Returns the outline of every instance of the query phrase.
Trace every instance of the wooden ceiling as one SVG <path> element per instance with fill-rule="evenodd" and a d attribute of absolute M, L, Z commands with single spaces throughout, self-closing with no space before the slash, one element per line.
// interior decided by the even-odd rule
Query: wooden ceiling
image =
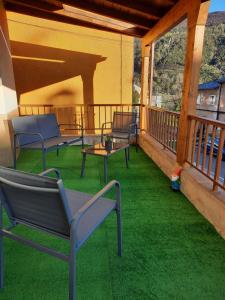
<path fill-rule="evenodd" d="M 118 33 L 139 37 L 143 37 L 179 0 L 65 0 L 61 1 L 55 0 L 5 0 L 5 6 L 7 10 L 29 15 L 56 21 L 97 29 Z"/>

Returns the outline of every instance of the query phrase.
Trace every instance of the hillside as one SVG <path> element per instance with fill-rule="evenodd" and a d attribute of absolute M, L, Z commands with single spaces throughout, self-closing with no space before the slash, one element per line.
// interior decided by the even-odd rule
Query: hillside
<path fill-rule="evenodd" d="M 181 98 L 183 75 L 184 59 L 186 40 L 186 31 L 187 25 L 185 21 L 169 32 L 160 39 L 157 42 L 155 46 L 155 62 L 153 91 L 153 95 L 160 97 L 167 108 L 175 110 L 179 110 L 180 98 Z M 203 58 L 200 75 L 200 83 L 220 78 L 220 77 L 225 76 L 225 12 L 216 12 L 209 14 L 205 34 L 205 38 L 203 54 Z M 140 40 L 135 40 L 134 82 L 138 85 L 140 84 L 141 56 Z"/>

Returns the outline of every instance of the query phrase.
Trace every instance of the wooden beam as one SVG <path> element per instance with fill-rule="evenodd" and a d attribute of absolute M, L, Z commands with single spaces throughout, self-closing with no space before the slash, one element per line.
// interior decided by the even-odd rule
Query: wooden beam
<path fill-rule="evenodd" d="M 167 5 L 166 4 L 163 8 L 159 8 L 159 6 L 150 5 L 149 3 L 143 1 L 123 0 L 113 0 L 113 3 L 115 3 L 121 6 L 134 10 L 138 12 L 141 12 L 153 17 L 156 19 L 158 19 L 164 15 L 171 7 L 171 4 Z"/>
<path fill-rule="evenodd" d="M 42 9 L 38 9 L 35 7 L 30 5 L 26 5 L 17 3 L 17 1 L 16 1 L 11 0 L 6 3 L 6 8 L 7 10 L 23 14 L 32 16 L 46 19 L 65 23 L 84 27 L 115 33 L 121 34 L 138 37 L 142 37 L 145 32 L 146 31 L 142 28 L 135 27 L 122 30 L 118 30 L 108 26 L 107 25 L 105 21 L 105 27 L 104 25 L 100 25 L 90 21 L 90 22 L 82 20 L 77 18 L 69 17 L 59 13 L 56 13 Z"/>
<path fill-rule="evenodd" d="M 31 6 L 35 4 L 37 8 L 42 9 L 48 10 L 50 11 L 54 11 L 58 9 L 62 9 L 63 7 L 61 2 L 59 1 L 49 1 L 39 0 L 38 2 L 33 0 L 18 0 L 10 1 L 12 0 L 7 0 L 4 2 L 9 2 L 21 4 L 29 5 Z"/>
<path fill-rule="evenodd" d="M 186 17 L 188 12 L 189 4 L 193 2 L 193 0 L 181 0 L 175 4 L 173 8 L 163 17 L 160 20 L 143 38 L 142 42 L 144 46 L 151 44 L 153 42 L 158 39 L 165 33 L 175 26 L 180 22 Z M 199 2 L 199 0 L 195 1 Z"/>
<path fill-rule="evenodd" d="M 200 68 L 201 64 L 204 39 L 205 24 L 207 20 L 208 11 L 210 0 L 202 4 L 200 0 L 189 0 L 188 11 L 188 31 L 186 51 L 185 61 L 184 78 L 184 82 L 181 108 L 179 124 L 179 128 L 177 144 L 177 161 L 181 166 L 185 163 L 187 155 L 188 133 L 188 115 L 195 113 L 198 89 Z"/>
<path fill-rule="evenodd" d="M 154 65 L 154 52 L 155 44 L 154 41 L 151 45 L 150 50 L 149 69 L 149 101 L 148 105 L 151 106 L 152 102 L 153 83 L 153 79 Z"/>
<path fill-rule="evenodd" d="M 146 130 L 147 124 L 146 119 L 146 107 L 148 104 L 149 83 L 148 79 L 149 75 L 149 62 L 150 48 L 151 47 L 147 46 L 143 49 L 142 50 L 143 55 L 142 58 L 142 65 L 141 84 L 141 109 L 140 122 L 140 126 L 141 130 Z M 145 105 L 145 107 L 142 107 L 142 105 Z"/>
<path fill-rule="evenodd" d="M 155 21 L 150 20 L 147 18 L 140 17 L 134 14 L 128 13 L 130 12 L 123 11 L 120 9 L 116 9 L 116 8 L 115 4 L 111 3 L 111 6 L 106 6 L 104 1 L 104 5 L 100 5 L 98 1 L 94 0 L 87 0 L 83 1 L 77 0 L 63 0 L 63 3 L 75 7 L 101 15 L 112 18 L 113 19 L 118 20 L 129 23 L 136 26 L 146 28 L 144 29 L 149 29 L 153 26 L 155 25 Z"/>

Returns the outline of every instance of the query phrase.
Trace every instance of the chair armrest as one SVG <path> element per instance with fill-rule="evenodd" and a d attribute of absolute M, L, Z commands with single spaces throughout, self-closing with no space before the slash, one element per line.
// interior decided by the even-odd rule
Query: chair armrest
<path fill-rule="evenodd" d="M 61 175 L 59 170 L 54 168 L 51 168 L 47 170 L 40 173 L 38 174 L 41 176 L 45 176 L 50 173 L 53 172 L 56 174 L 57 178 L 57 179 L 61 179 Z"/>
<path fill-rule="evenodd" d="M 81 130 L 83 128 L 82 125 L 78 124 L 64 123 L 62 123 L 58 125 L 59 127 L 64 126 L 70 126 L 79 127 Z"/>
<path fill-rule="evenodd" d="M 107 124 L 111 124 L 111 127 L 109 128 L 113 128 L 112 127 L 113 122 L 106 122 L 102 124 L 101 133 L 101 143 L 103 143 L 104 129 L 109 129 L 107 128 L 106 127 Z"/>
<path fill-rule="evenodd" d="M 132 127 L 135 127 L 135 131 L 136 131 L 135 133 L 137 133 L 137 128 L 137 123 L 131 123 L 130 125 L 129 123 L 128 130 L 130 134 L 132 130 Z"/>
<path fill-rule="evenodd" d="M 71 226 L 72 230 L 75 230 L 79 223 L 83 215 L 107 192 L 111 190 L 114 186 L 115 187 L 116 193 L 116 209 L 119 210 L 120 210 L 121 192 L 120 184 L 118 181 L 114 180 L 112 180 L 102 189 L 96 194 L 88 201 L 87 200 L 86 204 L 81 207 L 73 218 Z"/>
<path fill-rule="evenodd" d="M 14 133 L 14 145 L 16 148 L 16 140 L 17 136 L 22 135 L 28 135 L 35 136 L 35 135 L 39 137 L 42 144 L 42 148 L 44 148 L 44 139 L 42 135 L 43 134 L 31 132 L 16 132 L 18 133 Z"/>
<path fill-rule="evenodd" d="M 111 124 L 111 128 L 112 127 L 112 123 L 114 122 L 104 122 L 102 125 L 102 129 L 104 129 L 106 124 Z"/>
<path fill-rule="evenodd" d="M 62 124 L 58 124 L 59 128 L 62 126 L 73 126 L 74 128 L 72 129 L 77 129 L 81 130 L 81 134 L 82 138 L 84 134 L 84 129 L 82 125 L 80 124 L 75 124 L 61 123 Z"/>

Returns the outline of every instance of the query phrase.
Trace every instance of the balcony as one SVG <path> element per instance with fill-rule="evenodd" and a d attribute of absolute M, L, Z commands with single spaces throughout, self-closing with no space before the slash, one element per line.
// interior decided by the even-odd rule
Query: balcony
<path fill-rule="evenodd" d="M 123 237 L 124 255 L 120 259 L 116 253 L 116 231 L 115 220 L 113 215 L 96 231 L 78 254 L 78 299 L 224 299 L 225 295 L 224 286 L 224 268 L 225 242 L 217 233 L 211 224 L 202 217 L 183 194 L 174 192 L 170 188 L 170 181 L 150 158 L 141 149 L 136 153 L 134 146 L 131 151 L 131 159 L 129 163 L 129 169 L 126 169 L 122 151 L 109 159 L 109 179 L 117 178 L 121 182 L 122 192 Z M 0 293 L 0 299 L 59 299 L 67 299 L 67 292 L 68 280 L 66 263 L 7 239 L 5 239 L 5 288 Z M 103 185 L 103 165 L 101 159 L 97 157 L 88 157 L 86 167 L 86 176 L 80 179 L 81 161 L 80 146 L 72 146 L 62 150 L 58 158 L 54 152 L 48 154 L 47 167 L 55 167 L 60 170 L 66 187 L 95 194 Z M 18 162 L 18 169 L 37 173 L 41 171 L 41 155 L 34 151 L 23 151 L 20 156 Z M 68 245 L 60 240 L 36 232 L 29 238 L 60 250 L 68 251 Z M 24 236 L 28 236 L 29 232 L 22 227 L 16 231 Z"/>
<path fill-rule="evenodd" d="M 225 124 L 194 116 L 205 27 L 210 1 L 202 0 L 191 0 L 153 1 L 151 8 L 147 0 L 137 4 L 130 1 L 41 1 L 37 1 L 0 0 L 1 16 L 0 20 L 2 55 L 0 59 L 1 76 L 0 85 L 1 100 L 0 111 L 0 159 L 2 165 L 12 166 L 14 150 L 11 121 L 16 116 L 55 113 L 59 123 L 78 123 L 84 127 L 86 144 L 95 143 L 101 133 L 102 123 L 112 121 L 114 112 L 134 112 L 138 114 L 139 152 L 132 148 L 128 170 L 125 166 L 124 158 L 121 152 L 109 159 L 109 179 L 118 179 L 122 187 L 123 235 L 124 256 L 118 258 L 115 250 L 116 230 L 115 221 L 112 215 L 93 235 L 78 255 L 78 298 L 84 299 L 225 299 L 224 268 L 225 208 L 225 182 L 223 154 L 225 134 Z M 5 286 L 0 292 L 0 299 L 68 299 L 68 269 L 66 264 L 6 239 L 5 244 Z M 179 114 L 151 107 L 154 47 L 156 40 L 186 17 L 187 23 L 187 37 L 181 110 Z M 85 178 L 81 178 L 81 146 L 72 146 L 62 150 L 58 158 L 55 152 L 47 153 L 47 167 L 54 167 L 60 170 L 66 187 L 93 194 L 104 186 L 102 161 L 97 157 L 87 157 Z M 123 74 L 127 74 L 126 69 L 122 69 L 124 53 L 123 34 L 142 38 L 142 63 L 141 104 L 131 105 L 131 94 L 123 94 L 123 88 L 132 83 L 123 79 Z M 105 55 L 96 55 L 69 49 L 72 44 L 82 43 L 80 32 L 73 41 L 73 25 L 108 31 L 115 34 L 120 57 L 111 60 Z M 18 154 L 18 169 L 35 173 L 41 172 L 41 155 L 37 151 L 23 151 Z M 67 252 L 69 247 L 66 242 L 35 232 L 30 238 L 47 246 Z M 16 13 L 17 22 L 11 28 L 23 27 L 24 39 L 21 43 L 14 36 L 10 42 L 6 11 Z M 181 169 L 181 192 L 172 192 L 170 178 L 176 167 Z M 62 133 L 79 134 L 79 129 L 61 127 Z M 94 73 L 104 61 L 110 62 L 99 71 L 96 89 Z M 30 233 L 21 224 L 17 232 L 29 238 Z M 99 51 L 98 46 L 86 36 L 88 51 L 91 45 Z M 29 17 L 37 18 L 36 23 L 22 22 Z M 67 100 L 76 96 L 79 101 L 71 101 L 72 106 L 67 106 Z M 107 43 L 109 53 L 114 52 L 108 38 Z M 72 290 L 70 299 L 76 299 L 76 293 Z M 115 88 L 118 92 L 109 99 L 110 94 Z M 81 19 L 77 9 L 85 11 Z M 48 38 L 58 45 L 48 45 Z M 51 28 L 46 25 L 45 20 L 52 22 Z M 10 49 L 18 46 L 16 55 Z M 65 79 L 69 85 L 64 89 Z M 20 102 L 22 94 L 26 101 Z M 55 24 L 62 25 L 60 31 Z M 112 69 L 118 73 L 112 76 Z M 104 17 L 96 18 L 96 13 Z M 73 251 L 68 259 L 73 259 Z M 0 287 L 4 285 L 0 277 Z M 30 92 L 36 92 L 34 98 Z M 39 26 L 40 19 L 44 23 Z M 64 49 L 64 41 L 68 42 Z M 73 284 L 76 276 L 72 277 Z M 71 79 L 76 79 L 72 84 Z"/>

